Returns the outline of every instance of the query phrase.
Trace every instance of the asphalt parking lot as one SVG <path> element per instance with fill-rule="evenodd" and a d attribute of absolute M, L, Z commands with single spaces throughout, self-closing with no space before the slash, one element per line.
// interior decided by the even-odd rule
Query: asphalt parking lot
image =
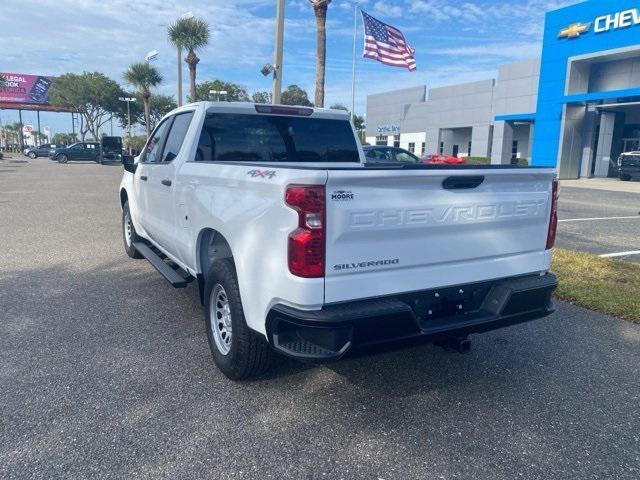
<path fill-rule="evenodd" d="M 196 287 L 173 291 L 147 262 L 130 260 L 122 249 L 117 189 L 122 167 L 77 163 L 60 165 L 41 159 L 0 162 L 0 457 L 0 478 L 75 478 L 350 479 L 636 479 L 640 477 L 640 327 L 563 303 L 551 318 L 472 338 L 473 350 L 467 355 L 452 354 L 428 345 L 358 357 L 318 368 L 282 359 L 264 379 L 240 384 L 227 381 L 213 366 L 207 344 Z M 561 225 L 561 242 L 580 238 Z M 561 218 L 577 213 L 562 205 Z"/>
<path fill-rule="evenodd" d="M 629 261 L 640 262 L 640 182 L 631 182 L 624 185 L 628 191 L 607 191 L 591 188 L 578 188 L 561 185 L 561 199 L 559 205 L 559 216 L 560 222 L 557 240 L 557 245 L 564 248 L 588 252 L 600 255 L 608 255 Z"/>

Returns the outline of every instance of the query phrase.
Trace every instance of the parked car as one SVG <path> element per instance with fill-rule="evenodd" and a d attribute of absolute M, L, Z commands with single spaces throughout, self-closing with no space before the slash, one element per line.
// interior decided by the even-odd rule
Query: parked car
<path fill-rule="evenodd" d="M 436 154 L 427 155 L 427 156 L 423 158 L 424 163 L 432 165 L 462 165 L 466 164 L 466 159 L 453 156 Z"/>
<path fill-rule="evenodd" d="M 373 164 L 379 164 L 400 162 L 409 163 L 420 163 L 420 158 L 408 151 L 397 147 L 377 146 L 362 146 L 365 154 L 366 163 Z"/>
<path fill-rule="evenodd" d="M 60 163 L 66 163 L 69 161 L 92 161 L 101 162 L 101 147 L 100 143 L 94 142 L 78 142 L 67 147 L 58 149 L 50 152 L 49 154 L 49 158 Z"/>
<path fill-rule="evenodd" d="M 635 152 L 630 152 L 624 153 L 619 157 L 617 162 L 619 173 L 619 178 L 623 181 L 628 181 L 634 178 L 640 178 L 640 150 Z"/>
<path fill-rule="evenodd" d="M 52 150 L 55 150 L 66 147 L 63 145 L 46 143 L 48 144 L 44 144 L 34 147 L 30 147 L 25 151 L 25 155 L 33 159 L 40 157 L 48 157 Z"/>
<path fill-rule="evenodd" d="M 258 376 L 267 366 L 273 349 L 294 358 L 317 362 L 336 360 L 359 347 L 421 336 L 463 350 L 469 345 L 467 336 L 547 316 L 554 310 L 551 298 L 557 278 L 549 271 L 557 224 L 558 185 L 554 168 L 456 165 L 395 164 L 386 168 L 363 168 L 366 158 L 347 114 L 333 110 L 242 103 L 198 102 L 173 110 L 158 124 L 136 162 L 126 161 L 119 191 L 124 249 L 131 258 L 146 258 L 176 289 L 196 280 L 203 305 L 207 335 L 215 364 L 232 380 Z"/>

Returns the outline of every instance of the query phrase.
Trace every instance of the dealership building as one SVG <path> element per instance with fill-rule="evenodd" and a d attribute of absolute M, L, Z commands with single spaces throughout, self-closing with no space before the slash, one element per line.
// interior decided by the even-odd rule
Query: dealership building
<path fill-rule="evenodd" d="M 437 153 L 460 156 L 487 157 L 496 165 L 521 161 L 536 166 L 557 166 L 561 178 L 606 177 L 615 175 L 615 160 L 624 151 L 640 150 L 640 9 L 636 0 L 591 0 L 546 13 L 542 57 L 501 66 L 495 79 L 428 89 L 423 86 L 372 95 L 367 98 L 367 140 L 369 144 L 399 146 L 420 155 Z"/>

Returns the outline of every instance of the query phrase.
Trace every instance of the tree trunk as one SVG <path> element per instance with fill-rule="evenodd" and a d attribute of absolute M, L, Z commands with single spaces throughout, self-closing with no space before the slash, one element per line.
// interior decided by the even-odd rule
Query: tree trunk
<path fill-rule="evenodd" d="M 325 81 L 326 51 L 326 21 L 328 2 L 324 2 L 313 6 L 316 20 L 317 34 L 316 74 L 315 107 L 324 107 Z"/>
<path fill-rule="evenodd" d="M 191 48 L 185 60 L 188 65 L 190 77 L 190 102 L 195 102 L 199 100 L 196 97 L 196 73 L 197 65 L 200 60 Z"/>
<path fill-rule="evenodd" d="M 149 138 L 151 132 L 150 125 L 150 94 L 147 90 L 146 92 L 142 92 L 142 96 L 144 109 L 145 124 L 147 139 Z"/>

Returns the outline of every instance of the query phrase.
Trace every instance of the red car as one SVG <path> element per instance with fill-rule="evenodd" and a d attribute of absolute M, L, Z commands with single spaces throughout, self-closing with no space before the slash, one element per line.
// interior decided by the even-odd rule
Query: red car
<path fill-rule="evenodd" d="M 423 158 L 423 162 L 428 164 L 439 165 L 462 165 L 466 164 L 466 160 L 464 158 L 460 158 L 452 156 L 445 155 L 433 154 L 434 155 L 429 155 Z"/>

